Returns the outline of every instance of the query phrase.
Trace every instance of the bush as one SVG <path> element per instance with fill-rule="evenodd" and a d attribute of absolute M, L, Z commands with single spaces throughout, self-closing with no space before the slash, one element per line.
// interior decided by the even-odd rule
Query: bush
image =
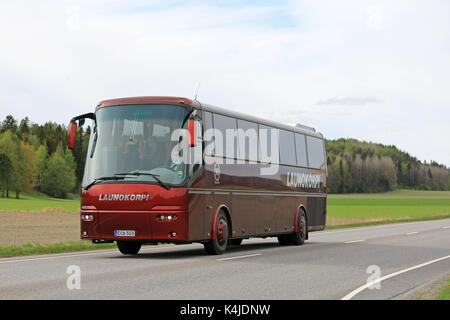
<path fill-rule="evenodd" d="M 64 155 L 61 151 L 57 150 L 52 155 L 49 159 L 46 168 L 42 174 L 41 183 L 41 190 L 45 193 L 54 197 L 61 198 L 66 198 L 68 192 L 73 190 L 75 186 L 76 181 L 75 172 L 74 168 L 65 160 Z"/>

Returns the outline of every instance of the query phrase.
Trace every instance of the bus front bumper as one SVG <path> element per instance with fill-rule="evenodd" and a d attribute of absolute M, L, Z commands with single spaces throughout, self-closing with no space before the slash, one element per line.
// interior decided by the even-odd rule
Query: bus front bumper
<path fill-rule="evenodd" d="M 82 210 L 80 214 L 81 222 L 81 239 L 98 240 L 126 240 L 153 241 L 171 242 L 188 241 L 188 214 L 184 211 L 112 211 L 90 210 Z"/>

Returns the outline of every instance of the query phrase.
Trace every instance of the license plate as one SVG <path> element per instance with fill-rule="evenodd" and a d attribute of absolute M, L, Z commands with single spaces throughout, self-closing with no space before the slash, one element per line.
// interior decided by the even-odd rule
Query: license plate
<path fill-rule="evenodd" d="M 115 230 L 114 233 L 115 236 L 118 237 L 135 237 L 135 230 Z"/>

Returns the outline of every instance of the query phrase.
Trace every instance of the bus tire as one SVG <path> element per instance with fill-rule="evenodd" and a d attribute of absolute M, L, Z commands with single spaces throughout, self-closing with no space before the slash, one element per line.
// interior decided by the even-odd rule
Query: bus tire
<path fill-rule="evenodd" d="M 277 235 L 278 241 L 280 246 L 286 246 L 291 244 L 291 242 L 289 236 L 290 235 L 279 235 L 278 237 Z"/>
<path fill-rule="evenodd" d="M 137 241 L 117 241 L 117 245 L 119 250 L 122 254 L 127 254 L 134 255 L 138 254 L 139 251 L 141 247 L 142 243 Z"/>
<path fill-rule="evenodd" d="M 289 235 L 289 237 L 291 244 L 296 245 L 301 245 L 305 242 L 307 235 L 307 223 L 305 211 L 302 209 L 300 209 L 296 223 L 297 223 L 296 227 L 297 231 L 294 233 Z"/>
<path fill-rule="evenodd" d="M 229 222 L 225 213 L 221 210 L 217 216 L 215 225 L 213 226 L 215 229 L 215 238 L 208 241 L 204 243 L 204 247 L 206 252 L 211 255 L 217 255 L 221 254 L 225 252 L 227 248 L 229 240 L 229 229 L 228 231 Z"/>
<path fill-rule="evenodd" d="M 230 245 L 235 245 L 237 246 L 241 244 L 243 240 L 244 239 L 231 239 L 230 243 L 232 244 Z"/>

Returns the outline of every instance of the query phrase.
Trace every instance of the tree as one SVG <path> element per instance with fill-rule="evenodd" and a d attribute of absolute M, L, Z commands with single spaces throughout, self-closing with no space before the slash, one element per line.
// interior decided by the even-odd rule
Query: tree
<path fill-rule="evenodd" d="M 75 172 L 71 165 L 67 163 L 64 153 L 58 150 L 51 155 L 49 159 L 46 167 L 43 172 L 40 184 L 42 191 L 54 197 L 61 198 L 66 198 L 68 192 L 72 190 L 75 186 Z"/>
<path fill-rule="evenodd" d="M 6 188 L 6 196 L 9 197 L 9 190 L 16 190 L 16 198 L 18 198 L 20 192 L 23 186 L 24 172 L 23 168 L 24 166 L 24 156 L 22 150 L 20 141 L 16 134 L 15 134 L 9 130 L 0 135 L 0 153 L 7 155 L 11 162 L 12 166 L 10 172 L 8 185 L 7 183 Z"/>
<path fill-rule="evenodd" d="M 19 126 L 17 130 L 17 134 L 20 138 L 23 142 L 24 141 L 28 142 L 28 139 L 30 135 L 30 125 L 29 127 L 30 122 L 28 117 L 25 117 L 25 118 L 21 120 Z"/>
<path fill-rule="evenodd" d="M 22 152 L 24 156 L 24 163 L 23 167 L 24 173 L 24 177 L 22 183 L 22 187 L 21 189 L 25 192 L 31 192 L 36 181 L 37 176 L 36 171 L 36 150 L 29 144 L 22 141 L 21 148 L 22 148 Z"/>
<path fill-rule="evenodd" d="M 71 150 L 67 148 L 66 149 L 64 153 L 64 157 L 66 164 L 70 166 L 70 167 L 75 173 L 76 168 L 76 164 L 75 159 Z"/>
<path fill-rule="evenodd" d="M 37 182 L 39 186 L 40 182 L 40 181 L 47 164 L 47 156 L 48 156 L 46 144 L 44 144 L 40 146 L 39 147 L 36 154 L 35 166 L 37 175 Z"/>
<path fill-rule="evenodd" d="M 0 153 L 0 184 L 2 192 L 2 197 L 6 196 L 5 195 L 5 190 L 8 190 L 9 178 L 13 167 L 12 163 L 7 154 L 3 153 Z"/>
<path fill-rule="evenodd" d="M 7 131 L 8 130 L 13 131 L 11 132 L 16 132 L 17 128 L 17 120 L 11 115 L 7 115 L 5 119 L 2 123 L 1 127 L 1 131 L 2 133 Z"/>

